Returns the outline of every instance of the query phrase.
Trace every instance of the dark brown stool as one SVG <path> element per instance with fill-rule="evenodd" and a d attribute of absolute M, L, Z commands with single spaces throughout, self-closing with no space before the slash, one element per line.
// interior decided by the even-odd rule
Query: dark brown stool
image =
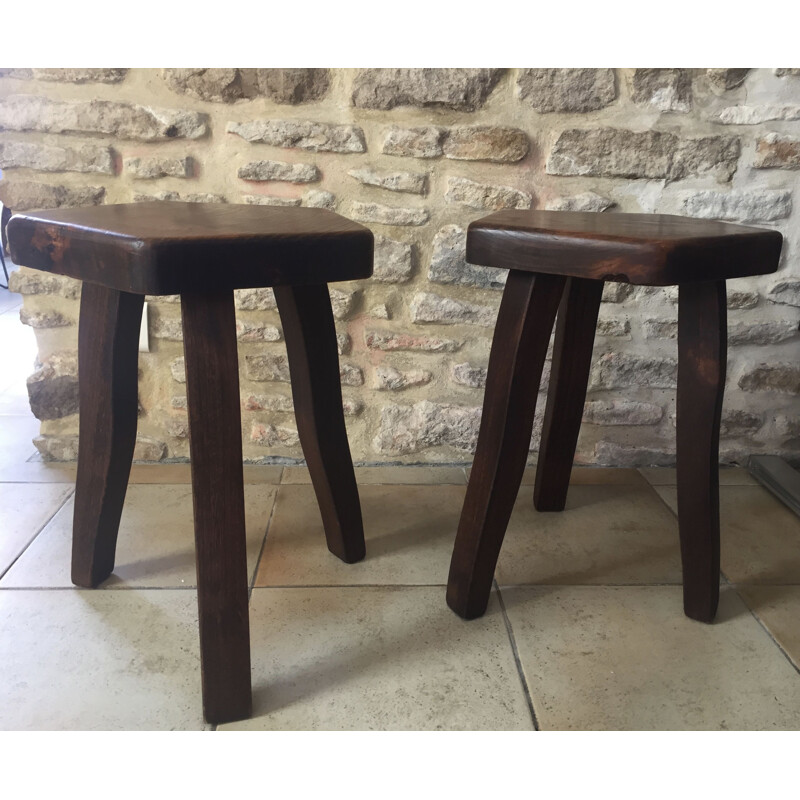
<path fill-rule="evenodd" d="M 335 331 L 327 282 L 366 278 L 372 274 L 373 236 L 369 230 L 323 209 L 233 205 L 146 203 L 69 209 L 13 216 L 7 229 L 15 263 L 83 280 L 79 332 L 80 432 L 73 533 L 72 580 L 77 586 L 96 587 L 112 573 L 117 536 L 136 436 L 138 342 L 144 295 L 181 295 L 190 436 L 204 714 L 209 723 L 222 723 L 251 715 L 249 628 L 239 381 L 233 290 L 273 286 L 286 340 L 298 432 L 319 503 L 329 550 L 348 564 L 363 559 L 365 551 L 360 505 L 344 422 Z"/>
<path fill-rule="evenodd" d="M 497 560 L 525 467 L 540 382 L 553 323 L 558 312 L 550 381 L 535 480 L 534 505 L 538 511 L 563 511 L 584 405 L 597 318 L 604 280 L 654 286 L 679 285 L 677 425 L 678 502 L 685 613 L 692 618 L 711 623 L 717 610 L 720 572 L 719 549 L 718 442 L 726 366 L 726 279 L 776 272 L 783 238 L 779 232 L 676 216 L 526 211 L 507 210 L 488 216 L 468 226 L 467 260 L 474 264 L 510 269 L 492 343 L 479 437 L 452 558 L 447 593 L 448 606 L 467 620 L 482 615 L 486 610 Z"/>

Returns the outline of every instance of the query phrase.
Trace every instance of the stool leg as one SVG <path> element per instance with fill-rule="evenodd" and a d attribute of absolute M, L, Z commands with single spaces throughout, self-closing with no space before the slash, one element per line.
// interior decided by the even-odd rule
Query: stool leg
<path fill-rule="evenodd" d="M 497 560 L 518 491 L 528 454 L 538 390 L 553 324 L 565 283 L 565 278 L 511 270 L 498 315 L 490 356 L 483 409 L 477 447 L 455 543 L 448 580 L 447 603 L 460 617 L 470 619 L 481 616 L 486 610 Z"/>
<path fill-rule="evenodd" d="M 560 511 L 564 509 L 582 417 L 591 363 L 596 326 L 604 281 L 572 278 L 568 282 L 558 312 L 550 382 L 539 451 L 534 492 L 534 506 L 539 511 Z"/>
<path fill-rule="evenodd" d="M 248 717 L 251 712 L 250 653 L 242 449 L 238 364 L 233 293 L 186 293 L 181 296 L 184 339 L 196 550 L 200 640 L 204 714 L 207 722 L 221 723 Z"/>
<path fill-rule="evenodd" d="M 306 286 L 282 286 L 274 288 L 285 337 L 290 369 L 293 400 L 299 436 L 321 512 L 329 551 L 347 563 L 359 562 L 366 554 L 360 503 L 344 420 L 335 329 L 327 284 Z"/>
<path fill-rule="evenodd" d="M 113 572 L 117 536 L 136 438 L 138 403 L 138 340 L 144 297 L 85 282 L 82 289 L 79 329 L 79 454 L 75 494 L 72 554 L 72 581 L 80 587 L 95 588 Z"/>
<path fill-rule="evenodd" d="M 684 609 L 687 617 L 711 623 L 717 611 L 720 573 L 718 459 L 720 418 L 725 384 L 727 339 L 725 281 L 682 284 L 679 290 L 679 360 L 677 406 L 677 455 L 678 511 L 684 586 Z"/>

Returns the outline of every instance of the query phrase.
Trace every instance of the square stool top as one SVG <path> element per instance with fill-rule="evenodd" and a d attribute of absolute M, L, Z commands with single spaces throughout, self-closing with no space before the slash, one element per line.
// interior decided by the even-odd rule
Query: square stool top
<path fill-rule="evenodd" d="M 668 215 L 503 210 L 469 224 L 467 240 L 467 262 L 480 265 L 643 285 L 670 285 L 696 281 L 710 281 L 772 273 L 778 268 L 783 237 L 779 232 L 729 223 Z"/>
<path fill-rule="evenodd" d="M 326 209 L 251 205 L 181 203 L 166 201 L 72 208 L 13 215 L 8 226 L 10 253 L 15 263 L 84 280 L 127 292 L 157 295 L 285 285 L 316 284 L 370 277 L 373 266 L 373 235 L 370 230 Z"/>

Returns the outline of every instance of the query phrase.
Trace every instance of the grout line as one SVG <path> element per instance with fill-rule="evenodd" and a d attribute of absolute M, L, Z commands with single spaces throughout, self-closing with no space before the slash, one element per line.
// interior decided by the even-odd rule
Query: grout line
<path fill-rule="evenodd" d="M 533 702 L 530 691 L 524 672 L 510 621 L 508 617 L 506 607 L 497 581 L 493 579 L 493 585 L 497 594 L 504 622 L 511 646 L 516 667 L 533 725 L 535 731 L 539 731 L 540 729 Z"/>
<path fill-rule="evenodd" d="M 25 553 L 42 532 L 50 523 L 54 518 L 64 507 L 74 494 L 74 488 L 66 494 L 63 500 L 37 531 L 19 554 L 12 561 L 5 570 L 0 571 L 0 581 L 10 571 L 17 562 Z"/>
<path fill-rule="evenodd" d="M 248 590 L 248 607 L 250 601 L 257 577 L 267 540 L 267 539 L 274 515 L 278 500 L 278 489 L 276 486 L 275 494 L 261 545 Z"/>
<path fill-rule="evenodd" d="M 800 674 L 800 665 L 798 665 L 775 637 L 766 625 L 749 604 L 745 598 L 738 590 L 738 585 L 731 584 L 730 588 L 732 588 L 748 610 L 752 616 L 788 661 L 797 673 Z M 794 585 L 792 584 L 780 584 L 783 585 Z"/>

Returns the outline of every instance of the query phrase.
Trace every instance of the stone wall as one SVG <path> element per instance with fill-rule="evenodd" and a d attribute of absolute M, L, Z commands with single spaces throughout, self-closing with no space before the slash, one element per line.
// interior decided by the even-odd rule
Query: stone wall
<path fill-rule="evenodd" d="M 682 214 L 776 227 L 787 237 L 779 274 L 729 284 L 729 372 L 723 419 L 722 458 L 733 462 L 752 452 L 800 455 L 800 346 L 800 212 L 792 207 L 800 169 L 800 69 L 504 70 L 5 69 L 0 72 L 0 198 L 14 210 L 152 199 L 328 207 L 369 226 L 376 234 L 375 277 L 331 287 L 339 338 L 345 410 L 354 458 L 362 462 L 468 462 L 474 450 L 491 336 L 505 273 L 464 263 L 464 230 L 471 220 L 503 207 Z M 606 284 L 578 457 L 582 462 L 620 465 L 674 462 L 677 291 Z M 43 423 L 37 444 L 46 458 L 74 459 L 77 429 L 76 355 L 79 284 L 22 268 L 11 285 L 25 296 L 21 319 L 36 330 L 41 363 L 29 382 L 32 407 Z M 248 290 L 237 293 L 245 459 L 302 458 L 295 426 L 280 323 L 271 290 Z M 148 299 L 151 351 L 140 356 L 140 435 L 136 458 L 155 461 L 189 456 L 179 304 L 174 297 Z"/>

